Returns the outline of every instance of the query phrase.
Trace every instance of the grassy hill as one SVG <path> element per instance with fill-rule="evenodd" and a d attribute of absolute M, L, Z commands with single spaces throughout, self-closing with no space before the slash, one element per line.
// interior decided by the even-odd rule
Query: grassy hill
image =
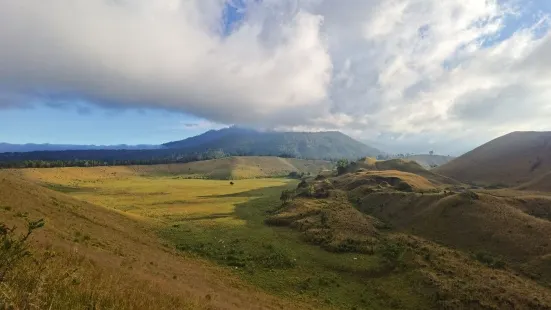
<path fill-rule="evenodd" d="M 550 223 L 551 197 L 543 196 L 534 197 L 519 191 L 467 191 L 454 185 L 436 184 L 418 175 L 394 170 L 378 171 L 365 171 L 359 170 L 336 177 L 314 180 L 299 185 L 292 199 L 266 221 L 271 225 L 291 227 L 301 232 L 305 241 L 316 244 L 329 251 L 364 253 L 383 256 L 388 265 L 386 269 L 379 270 L 378 276 L 387 276 L 398 270 L 403 273 L 410 273 L 422 279 L 419 289 L 433 291 L 437 308 L 466 309 L 548 309 L 551 305 L 551 269 L 547 265 L 551 262 Z"/>
<path fill-rule="evenodd" d="M 331 162 L 319 160 L 305 160 L 289 158 L 251 156 L 249 157 L 231 157 L 180 164 L 147 165 L 139 166 L 125 166 L 91 167 L 84 168 L 76 167 L 50 168 L 36 168 L 17 170 L 12 172 L 36 180 L 47 182 L 66 179 L 88 182 L 114 178 L 127 178 L 137 176 L 175 176 L 183 178 L 195 178 L 218 179 L 222 180 L 255 178 L 276 177 L 286 176 L 293 172 L 315 175 L 323 170 L 330 170 L 334 167 Z"/>
<path fill-rule="evenodd" d="M 436 172 L 464 182 L 470 182 L 488 185 L 493 184 L 501 184 L 509 186 L 519 186 L 551 172 L 551 132 L 513 132 L 489 142 L 433 170 Z"/>
<path fill-rule="evenodd" d="M 275 175 L 286 169 L 316 170 L 328 163 L 264 157 L 238 157 L 190 164 L 78 168 L 0 170 L 0 215 L 3 222 L 23 228 L 26 220 L 45 218 L 46 226 L 32 234 L 34 259 L 48 259 L 47 272 L 43 277 L 33 259 L 26 260 L 12 271 L 8 281 L 13 303 L 20 305 L 32 295 L 45 308 L 68 308 L 78 304 L 85 308 L 93 302 L 101 308 L 234 308 L 441 309 L 546 309 L 551 308 L 551 194 L 526 190 L 471 190 L 455 181 L 426 170 L 416 162 L 404 160 L 379 161 L 369 158 L 358 161 L 350 172 L 337 176 L 326 174 L 302 181 L 286 179 L 242 179 L 231 184 L 224 180 L 190 179 L 199 176 L 213 177 Z M 30 181 L 42 184 L 54 191 L 38 186 Z"/>
<path fill-rule="evenodd" d="M 13 256 L 4 243 L 0 251 L 0 272 L 7 266 L 7 272 L 0 281 L 0 308 L 29 309 L 145 309 L 280 308 L 290 308 L 290 304 L 278 298 L 272 297 L 244 283 L 228 272 L 196 258 L 182 255 L 157 237 L 157 224 L 137 215 L 131 215 L 85 202 L 22 180 L 8 171 L 0 171 L 0 222 L 8 227 L 16 226 L 15 237 L 25 233 L 26 222 L 45 219 L 45 226 L 33 232 L 29 240 L 31 256 L 24 257 L 14 265 L 6 265 L 8 258 Z M 7 231 L 2 229 L 2 242 Z M 294 302 L 291 307 L 303 307 Z"/>
<path fill-rule="evenodd" d="M 459 182 L 447 177 L 438 174 L 428 170 L 418 163 L 416 161 L 403 159 L 377 160 L 373 158 L 367 157 L 351 163 L 347 169 L 350 172 L 361 170 L 376 171 L 384 171 L 391 170 L 415 174 L 430 180 L 434 185 L 443 184 L 459 184 Z"/>
<path fill-rule="evenodd" d="M 212 149 L 221 150 L 227 153 L 234 154 L 261 155 L 279 155 L 284 154 L 291 157 L 317 159 L 335 159 L 346 158 L 353 159 L 364 156 L 376 156 L 380 154 L 379 150 L 368 146 L 340 132 L 333 131 L 327 132 L 280 132 L 270 131 L 264 132 L 234 127 L 217 130 L 212 130 L 201 135 L 183 140 L 163 144 L 164 147 L 172 149 L 184 149 L 192 151 Z"/>

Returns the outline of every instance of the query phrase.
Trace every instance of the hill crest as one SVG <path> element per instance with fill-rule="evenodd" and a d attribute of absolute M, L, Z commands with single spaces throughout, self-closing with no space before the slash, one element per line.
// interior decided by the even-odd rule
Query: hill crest
<path fill-rule="evenodd" d="M 531 181 L 551 171 L 551 132 L 520 132 L 516 131 L 495 139 L 435 169 L 435 172 L 466 182 L 485 184 L 503 184 L 509 186 L 517 186 Z"/>
<path fill-rule="evenodd" d="M 380 150 L 364 144 L 338 131 L 312 132 L 297 132 L 259 131 L 236 127 L 230 127 L 218 130 L 212 130 L 200 135 L 182 140 L 163 144 L 164 148 L 175 149 L 186 149 L 192 151 L 210 149 L 219 149 L 228 153 L 242 155 L 270 155 L 301 158 L 322 159 L 333 159 L 344 158 L 353 159 L 365 156 L 376 156 L 382 154 Z"/>

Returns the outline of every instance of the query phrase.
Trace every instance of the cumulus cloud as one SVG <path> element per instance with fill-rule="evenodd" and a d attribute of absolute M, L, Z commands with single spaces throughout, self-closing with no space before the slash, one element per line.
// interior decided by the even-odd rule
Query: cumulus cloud
<path fill-rule="evenodd" d="M 547 15 L 525 5 L 521 10 L 513 1 L 483 0 L 369 0 L 344 2 L 331 0 L 258 0 L 238 1 L 244 16 L 229 27 L 224 23 L 228 0 L 48 0 L 0 0 L 0 107 L 15 106 L 43 98 L 84 101 L 100 105 L 127 107 L 149 107 L 178 110 L 219 123 L 283 129 L 339 129 L 363 139 L 383 142 L 393 149 L 400 145 L 411 149 L 411 143 L 427 149 L 433 145 L 474 146 L 473 135 L 486 139 L 516 129 L 549 129 L 551 72 L 551 37 Z"/>

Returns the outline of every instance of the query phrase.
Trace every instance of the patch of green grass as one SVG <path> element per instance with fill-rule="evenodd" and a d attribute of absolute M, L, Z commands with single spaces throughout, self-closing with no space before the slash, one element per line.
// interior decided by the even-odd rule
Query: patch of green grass
<path fill-rule="evenodd" d="M 286 186 L 269 187 L 228 195 L 234 198 L 245 197 L 251 198 L 236 205 L 234 217 L 244 221 L 244 225 L 228 225 L 223 222 L 215 223 L 181 219 L 161 231 L 161 236 L 173 242 L 177 248 L 213 260 L 219 264 L 228 266 L 248 281 L 269 292 L 291 298 L 315 300 L 321 305 L 346 309 L 356 308 L 385 309 L 417 309 L 430 307 L 430 303 L 414 291 L 413 276 L 407 272 L 392 274 L 387 273 L 385 277 L 376 276 L 386 261 L 379 255 L 366 255 L 351 253 L 330 253 L 317 246 L 309 244 L 300 239 L 300 234 L 287 228 L 265 226 L 264 221 L 270 211 L 280 206 L 279 196 L 282 190 L 295 187 L 295 181 Z M 218 199 L 229 198 L 218 195 Z"/>
<path fill-rule="evenodd" d="M 172 177 L 132 177 L 107 179 L 93 183 L 79 183 L 79 191 L 62 187 L 70 196 L 154 222 L 159 229 L 160 236 L 182 251 L 205 258 L 229 269 L 250 283 L 272 294 L 282 296 L 286 299 L 313 302 L 319 308 L 327 307 L 347 309 L 417 309 L 430 308 L 430 302 L 417 292 L 414 271 L 402 270 L 398 272 L 389 271 L 382 277 L 380 271 L 385 262 L 381 254 L 371 255 L 327 252 L 318 246 L 309 244 L 302 239 L 301 234 L 286 227 L 271 227 L 263 224 L 269 213 L 281 206 L 280 196 L 283 189 L 296 189 L 297 180 L 281 179 L 250 179 L 235 181 L 233 186 L 227 181 L 191 179 L 176 179 Z M 80 243 L 83 236 L 74 236 Z"/>
<path fill-rule="evenodd" d="M 92 189 L 89 189 L 77 186 L 71 186 L 59 184 L 49 183 L 42 185 L 45 187 L 49 189 L 63 193 L 69 193 L 67 194 L 85 191 L 89 191 Z"/>
<path fill-rule="evenodd" d="M 88 241 L 91 239 L 90 235 L 81 233 L 80 231 L 75 231 L 74 235 L 73 242 L 79 243 Z"/>

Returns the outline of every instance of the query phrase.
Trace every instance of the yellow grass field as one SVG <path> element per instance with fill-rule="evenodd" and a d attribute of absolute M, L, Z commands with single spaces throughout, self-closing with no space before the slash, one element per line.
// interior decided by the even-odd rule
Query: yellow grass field
<path fill-rule="evenodd" d="M 147 275 L 153 281 L 178 282 L 180 290 L 189 292 L 186 296 L 194 296 L 192 307 L 203 306 L 204 295 L 219 296 L 206 302 L 214 308 L 223 304 L 223 297 L 232 289 L 210 288 L 212 284 L 199 280 L 200 274 L 219 283 L 233 282 L 238 283 L 235 297 L 243 294 L 259 299 L 264 308 L 331 308 L 344 309 L 369 307 L 373 309 L 416 309 L 428 307 L 430 300 L 416 292 L 412 276 L 406 273 L 383 277 L 366 277 L 362 275 L 373 273 L 380 268 L 380 257 L 354 253 L 332 253 L 304 242 L 299 234 L 288 228 L 271 227 L 263 224 L 269 213 L 280 206 L 279 196 L 282 190 L 295 187 L 298 181 L 286 179 L 253 179 L 228 181 L 193 179 L 183 179 L 176 176 L 142 176 L 131 173 L 124 167 L 109 167 L 102 170 L 95 168 L 27 169 L 4 172 L 33 181 L 59 193 L 54 194 L 99 206 L 103 212 L 92 216 L 94 222 L 123 229 L 129 226 L 137 227 L 151 238 L 151 233 L 156 234 L 160 245 L 167 246 L 186 256 L 186 271 L 197 260 L 206 260 L 223 268 L 213 274 L 205 271 L 197 265 L 192 276 L 177 272 L 182 263 L 174 263 L 173 253 L 163 260 L 167 266 L 157 267 L 156 258 L 160 252 L 141 246 L 142 232 L 133 230 L 133 238 L 114 232 L 103 232 L 84 223 L 73 223 L 68 227 L 64 226 L 64 216 L 59 211 L 46 217 L 47 227 L 65 236 L 65 246 L 95 247 L 99 244 L 109 246 L 107 253 L 125 255 L 125 264 L 138 260 L 135 264 L 141 263 L 154 270 L 161 267 L 163 276 Z M 239 306 L 226 305 L 230 308 L 257 308 L 259 304 L 243 299 L 232 302 Z M 254 287 L 263 291 L 255 297 Z M 199 293 L 189 287 L 200 286 Z M 292 307 L 284 306 L 288 302 L 294 303 Z M 147 265 L 150 259 L 156 265 Z M 142 270 L 134 265 L 133 270 Z M 172 279 L 173 273 L 178 280 Z"/>
<path fill-rule="evenodd" d="M 69 188 L 73 197 L 41 187 L 22 179 L 10 171 L 0 171 L 0 222 L 17 228 L 16 235 L 23 234 L 26 221 L 44 218 L 45 226 L 31 235 L 31 257 L 24 258 L 23 262 L 5 276 L 0 286 L 0 307 L 19 309 L 194 309 L 276 309 L 287 308 L 291 305 L 280 298 L 271 296 L 245 283 L 225 268 L 218 267 L 200 258 L 175 249 L 157 236 L 163 217 L 146 217 L 147 213 L 138 208 L 132 213 L 109 208 L 107 204 L 101 206 L 90 204 L 90 200 L 101 202 L 111 202 L 118 193 L 108 190 L 113 186 L 118 186 L 118 191 L 124 191 L 127 187 L 136 188 L 135 192 L 125 191 L 124 197 L 134 196 L 134 204 L 144 207 L 143 197 L 172 198 L 167 194 L 153 194 L 173 192 L 175 198 L 190 191 L 161 180 L 153 190 L 149 188 L 157 182 L 150 180 L 148 186 L 141 178 L 121 180 L 112 178 L 111 182 L 98 181 L 94 187 L 69 187 L 63 184 L 75 182 L 66 177 L 63 182 L 57 184 L 57 191 L 66 192 Z M 220 198 L 219 207 L 230 213 L 233 205 L 230 199 L 224 204 Z M 228 190 L 219 192 L 229 193 L 243 190 L 246 184 L 230 188 L 227 181 Z M 258 186 L 285 184 L 284 181 L 268 180 Z M 194 188 L 198 195 L 209 195 L 209 190 L 200 191 L 200 185 Z M 205 188 L 210 181 L 196 180 L 185 181 L 202 183 Z M 295 301 L 292 306 L 309 307 Z M 133 181 L 138 187 L 130 186 Z"/>

